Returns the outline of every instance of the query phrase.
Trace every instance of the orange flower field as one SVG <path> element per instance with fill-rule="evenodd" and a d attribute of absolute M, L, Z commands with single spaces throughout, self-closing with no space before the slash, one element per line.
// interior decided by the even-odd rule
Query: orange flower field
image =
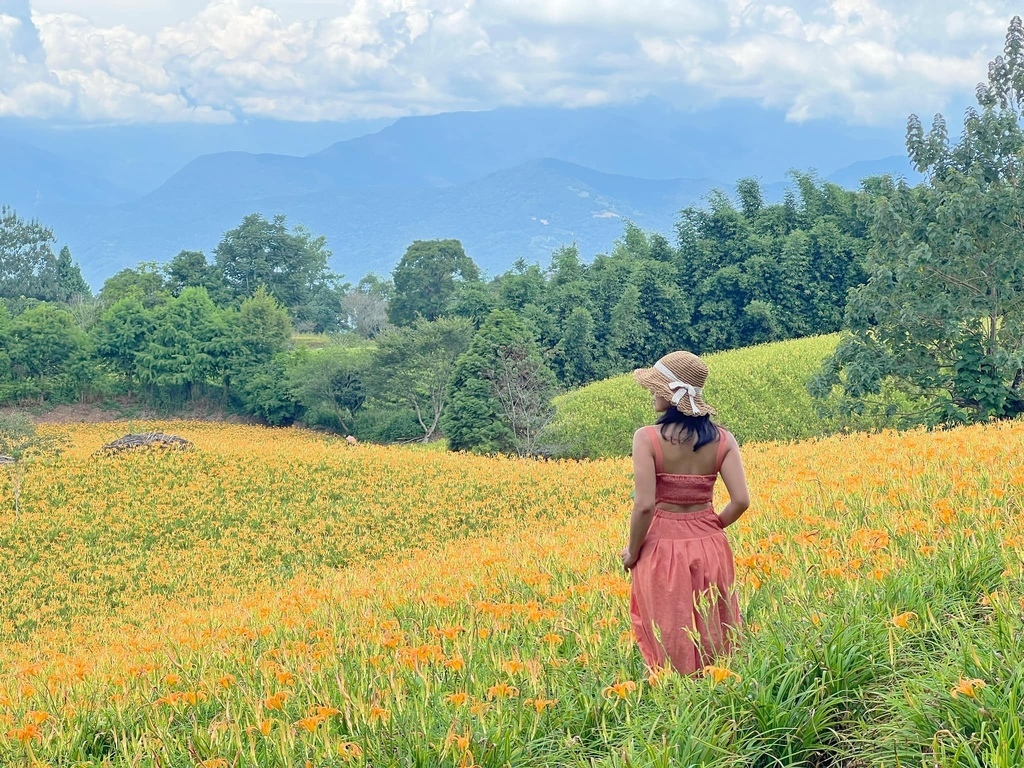
<path fill-rule="evenodd" d="M 146 425 L 192 439 L 195 451 L 98 455 L 99 446 L 125 433 L 124 423 L 68 428 L 64 454 L 30 466 L 17 516 L 8 484 L 0 487 L 0 766 L 83 766 L 585 766 L 1024 766 L 1024 526 L 1019 490 L 1024 486 L 1024 422 L 932 433 L 852 435 L 790 445 L 750 443 L 743 450 L 754 505 L 729 534 L 737 558 L 746 628 L 741 650 L 695 679 L 645 669 L 629 632 L 628 578 L 618 565 L 630 508 L 630 462 L 623 460 L 580 462 L 485 458 L 426 449 L 357 445 L 307 432 L 193 423 Z"/>

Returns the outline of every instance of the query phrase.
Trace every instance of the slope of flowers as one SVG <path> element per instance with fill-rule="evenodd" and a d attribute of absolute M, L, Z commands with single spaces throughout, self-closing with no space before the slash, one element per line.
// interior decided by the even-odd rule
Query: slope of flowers
<path fill-rule="evenodd" d="M 1014 766 L 1024 763 L 1024 735 L 1017 711 L 1024 696 L 1021 486 L 1024 481 L 1024 423 L 941 433 L 834 437 L 785 447 L 749 445 L 743 450 L 756 507 L 729 533 L 738 561 L 747 631 L 742 650 L 696 680 L 647 672 L 632 644 L 627 615 L 628 579 L 616 565 L 628 515 L 629 462 L 530 462 L 344 444 L 299 432 L 187 424 L 159 425 L 195 441 L 196 452 L 96 458 L 92 452 L 118 431 L 113 424 L 72 429 L 73 450 L 27 477 L 22 517 L 9 513 L 9 491 L 0 490 L 0 573 L 6 596 L 0 639 L 0 765 L 136 766 L 547 765 L 913 765 Z"/>
<path fill-rule="evenodd" d="M 839 337 L 835 334 L 766 344 L 708 355 L 705 359 L 711 372 L 706 389 L 708 399 L 718 410 L 719 418 L 742 442 L 803 439 L 839 432 L 844 426 L 869 427 L 870 423 L 841 422 L 836 418 L 819 416 L 815 402 L 807 391 L 807 383 L 835 348 Z M 556 415 L 546 434 L 547 441 L 564 455 L 597 458 L 629 455 L 632 431 L 652 418 L 651 395 L 634 382 L 630 374 L 599 381 L 556 398 Z"/>

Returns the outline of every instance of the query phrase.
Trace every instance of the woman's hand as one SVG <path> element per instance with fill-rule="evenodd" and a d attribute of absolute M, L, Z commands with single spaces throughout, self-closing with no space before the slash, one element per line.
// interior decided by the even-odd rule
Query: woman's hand
<path fill-rule="evenodd" d="M 627 547 L 622 550 L 621 555 L 622 563 L 625 570 L 628 571 L 634 568 L 638 559 L 638 555 L 631 552 L 628 547 Z"/>

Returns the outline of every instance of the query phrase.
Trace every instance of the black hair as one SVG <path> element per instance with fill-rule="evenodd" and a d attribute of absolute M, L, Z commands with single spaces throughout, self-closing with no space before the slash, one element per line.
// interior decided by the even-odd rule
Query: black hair
<path fill-rule="evenodd" d="M 712 421 L 710 415 L 698 416 L 692 416 L 685 414 L 674 407 L 670 407 L 656 422 L 661 428 L 661 434 L 664 439 L 673 444 L 680 444 L 692 438 L 694 439 L 694 452 L 720 438 L 717 426 Z"/>

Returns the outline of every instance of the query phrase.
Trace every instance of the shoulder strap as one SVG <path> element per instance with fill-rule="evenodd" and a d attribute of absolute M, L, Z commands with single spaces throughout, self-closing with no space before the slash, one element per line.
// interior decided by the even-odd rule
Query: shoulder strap
<path fill-rule="evenodd" d="M 720 472 L 723 464 L 728 444 L 728 432 L 722 428 L 718 426 L 719 438 L 719 443 L 717 451 L 716 468 L 716 473 Z"/>
<path fill-rule="evenodd" d="M 652 445 L 654 455 L 655 469 L 657 474 L 663 473 L 663 451 L 657 427 L 653 426 L 648 426 L 646 430 Z"/>

